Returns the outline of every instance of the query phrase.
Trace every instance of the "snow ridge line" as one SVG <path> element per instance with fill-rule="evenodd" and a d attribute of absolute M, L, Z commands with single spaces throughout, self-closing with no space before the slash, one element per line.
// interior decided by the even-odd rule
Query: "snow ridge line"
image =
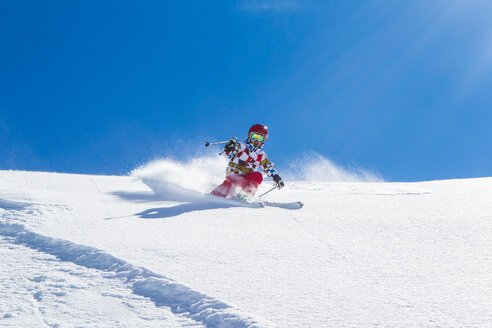
<path fill-rule="evenodd" d="M 173 313 L 184 315 L 204 324 L 207 328 L 249 328 L 272 327 L 272 324 L 265 322 L 260 323 L 256 320 L 246 315 L 235 308 L 213 298 L 171 280 L 142 267 L 136 267 L 101 250 L 92 247 L 76 244 L 69 241 L 50 237 L 29 231 L 22 224 L 12 224 L 0 222 L 0 235 L 14 238 L 13 242 L 54 256 L 61 260 L 71 262 L 89 268 L 100 270 L 112 274 L 105 277 L 125 279 L 134 294 L 150 298 L 156 305 L 169 307 Z"/>

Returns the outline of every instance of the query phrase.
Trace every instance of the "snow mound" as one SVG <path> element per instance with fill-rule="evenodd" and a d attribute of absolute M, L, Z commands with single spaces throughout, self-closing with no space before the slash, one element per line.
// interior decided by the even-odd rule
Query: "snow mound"
<path fill-rule="evenodd" d="M 29 203 L 13 201 L 2 199 L 0 197 L 0 208 L 6 210 L 19 210 L 24 208 L 30 205 Z"/>

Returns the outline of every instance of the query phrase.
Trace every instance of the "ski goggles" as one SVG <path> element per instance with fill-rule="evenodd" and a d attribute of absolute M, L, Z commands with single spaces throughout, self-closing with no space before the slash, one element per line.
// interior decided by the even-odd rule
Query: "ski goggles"
<path fill-rule="evenodd" d="M 264 142 L 265 138 L 265 136 L 261 134 L 257 133 L 251 133 L 250 138 L 251 140 L 260 142 L 260 143 Z"/>

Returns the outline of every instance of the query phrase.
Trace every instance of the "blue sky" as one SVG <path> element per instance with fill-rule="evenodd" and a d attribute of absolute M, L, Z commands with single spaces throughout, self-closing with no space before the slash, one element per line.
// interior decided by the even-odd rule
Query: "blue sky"
<path fill-rule="evenodd" d="M 135 167 L 159 156 L 182 158 L 210 153 L 202 145 L 204 141 L 225 140 L 232 136 L 244 138 L 250 125 L 263 122 L 269 126 L 270 136 L 265 149 L 281 173 L 292 160 L 314 151 L 345 167 L 358 167 L 377 172 L 389 181 L 405 181 L 492 176 L 492 2 L 471 0 L 397 1 L 306 1 L 284 0 L 199 1 L 26 1 L 0 1 L 0 169 L 13 169 L 98 174 L 124 174 Z"/>

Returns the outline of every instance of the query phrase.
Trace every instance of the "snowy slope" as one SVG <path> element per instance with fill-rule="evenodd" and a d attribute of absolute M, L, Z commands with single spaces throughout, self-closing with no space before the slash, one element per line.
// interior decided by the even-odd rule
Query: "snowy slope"
<path fill-rule="evenodd" d="M 491 178 L 413 183 L 356 182 L 288 182 L 285 189 L 268 194 L 268 200 L 283 202 L 302 200 L 306 206 L 299 210 L 241 207 L 229 202 L 218 202 L 197 194 L 210 186 L 210 181 L 195 181 L 200 190 L 190 190 L 188 181 L 174 173 L 185 185 L 159 178 L 162 171 L 136 170 L 133 177 L 95 176 L 13 171 L 0 171 L 0 327 L 205 327 L 365 327 L 372 326 L 409 327 L 492 327 L 492 240 L 492 182 Z"/>

